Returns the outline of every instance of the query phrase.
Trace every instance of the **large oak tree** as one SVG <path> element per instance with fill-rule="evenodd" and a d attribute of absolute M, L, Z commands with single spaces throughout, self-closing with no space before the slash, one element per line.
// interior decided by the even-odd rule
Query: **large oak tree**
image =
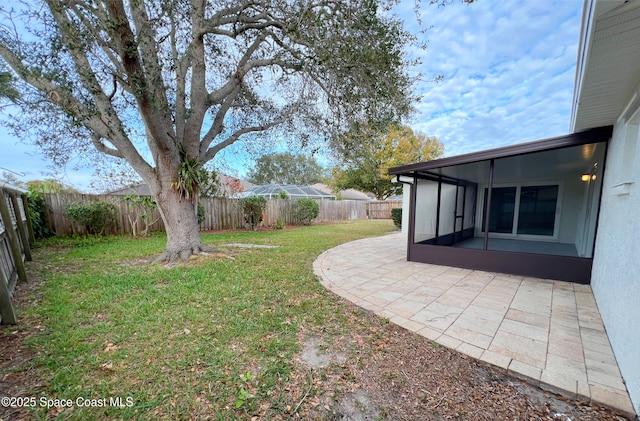
<path fill-rule="evenodd" d="M 183 258 L 206 249 L 200 238 L 195 209 L 202 166 L 231 144 L 248 139 L 252 145 L 295 132 L 298 139 L 335 139 L 355 125 L 370 122 L 385 124 L 407 114 L 413 100 L 403 47 L 413 39 L 404 31 L 401 21 L 388 12 L 391 1 L 370 0 L 30 0 L 13 9 L 4 2 L 0 8 L 0 71 L 9 71 L 19 82 L 22 111 L 12 125 L 21 136 L 30 135 L 56 162 L 62 161 L 72 152 L 88 155 L 90 148 L 128 163 L 145 180 L 155 197 L 167 231 L 167 244 L 161 259 Z"/>

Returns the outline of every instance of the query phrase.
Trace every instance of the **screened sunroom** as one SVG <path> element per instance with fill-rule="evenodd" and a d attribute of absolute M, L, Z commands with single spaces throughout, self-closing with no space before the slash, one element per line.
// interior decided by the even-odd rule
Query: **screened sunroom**
<path fill-rule="evenodd" d="M 395 174 L 400 182 L 410 185 L 410 198 L 408 244 L 408 260 L 536 277 L 588 283 L 590 278 L 607 143 L 612 131 L 610 126 L 561 137 L 393 168 L 390 173 Z"/>

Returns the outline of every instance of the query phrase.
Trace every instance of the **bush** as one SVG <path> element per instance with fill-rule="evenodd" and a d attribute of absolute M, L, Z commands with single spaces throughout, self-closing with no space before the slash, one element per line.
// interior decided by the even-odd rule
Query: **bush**
<path fill-rule="evenodd" d="M 286 225 L 284 220 L 280 218 L 278 219 L 277 219 L 274 225 L 274 229 L 279 230 L 280 230 L 284 229 Z"/>
<path fill-rule="evenodd" d="M 266 198 L 262 196 L 253 195 L 239 200 L 240 207 L 244 215 L 245 223 L 248 224 L 251 229 L 255 231 L 258 227 L 262 219 L 262 215 L 266 207 L 267 203 Z"/>
<path fill-rule="evenodd" d="M 100 201 L 95 202 L 74 202 L 66 206 L 65 213 L 69 218 L 86 227 L 88 232 L 97 235 L 102 235 L 105 229 L 116 224 L 117 208 L 111 203 Z"/>
<path fill-rule="evenodd" d="M 315 219 L 319 214 L 319 205 L 317 201 L 313 199 L 309 198 L 301 198 L 296 200 L 293 207 L 293 214 L 294 218 L 304 225 L 309 225 L 313 219 Z"/>
<path fill-rule="evenodd" d="M 401 229 L 402 223 L 402 208 L 395 208 L 391 209 L 391 217 L 395 225 L 398 229 Z"/>
<path fill-rule="evenodd" d="M 41 193 L 31 186 L 29 186 L 29 190 L 27 194 L 28 209 L 35 238 L 40 239 L 47 238 L 55 235 L 55 233 L 50 230 L 47 225 L 48 219 L 47 215 L 48 207 Z"/>

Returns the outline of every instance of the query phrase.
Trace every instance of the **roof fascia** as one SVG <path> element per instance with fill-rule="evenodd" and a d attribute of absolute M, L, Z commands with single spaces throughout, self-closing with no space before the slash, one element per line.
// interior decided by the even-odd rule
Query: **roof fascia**
<path fill-rule="evenodd" d="M 570 125 L 570 131 L 574 133 L 578 109 L 580 96 L 582 89 L 584 79 L 584 75 L 587 64 L 590 51 L 591 40 L 595 25 L 595 13 L 597 0 L 585 0 L 583 7 L 579 44 L 576 69 Z"/>

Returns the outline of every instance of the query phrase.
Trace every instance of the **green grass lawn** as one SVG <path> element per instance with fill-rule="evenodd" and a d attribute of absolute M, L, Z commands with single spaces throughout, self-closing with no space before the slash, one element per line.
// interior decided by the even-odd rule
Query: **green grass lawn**
<path fill-rule="evenodd" d="M 34 417 L 58 415 L 65 419 L 194 419 L 198 418 L 249 419 L 256 413 L 268 419 L 291 416 L 302 396 L 294 386 L 294 354 L 300 351 L 300 340 L 306 332 L 330 330 L 346 334 L 349 328 L 348 318 L 341 300 L 323 288 L 312 272 L 312 262 L 323 251 L 341 243 L 369 236 L 381 235 L 394 229 L 391 221 L 360 221 L 346 224 L 312 226 L 278 231 L 203 234 L 204 243 L 217 247 L 225 243 L 246 243 L 276 245 L 281 247 L 265 249 L 220 248 L 224 254 L 201 256 L 168 268 L 151 260 L 162 251 L 165 239 L 159 236 L 143 239 L 116 237 L 100 239 L 55 239 L 45 243 L 35 251 L 30 271 L 44 282 L 35 292 L 39 297 L 37 305 L 19 309 L 20 323 L 41 324 L 40 333 L 30 336 L 28 343 L 34 348 L 45 386 L 36 396 L 75 400 L 79 398 L 106 399 L 107 407 L 68 408 L 36 409 Z M 122 397 L 123 407 L 109 406 L 109 398 Z"/>

